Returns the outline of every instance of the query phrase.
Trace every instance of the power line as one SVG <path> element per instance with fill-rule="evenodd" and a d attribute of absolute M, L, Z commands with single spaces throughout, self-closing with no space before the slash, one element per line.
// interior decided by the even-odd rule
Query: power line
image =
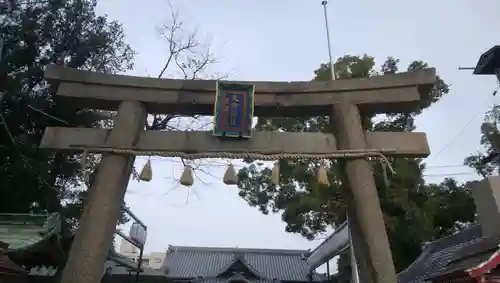
<path fill-rule="evenodd" d="M 465 167 L 469 167 L 468 165 L 460 164 L 457 164 L 453 165 L 438 165 L 430 166 L 426 166 L 425 169 L 431 169 L 446 168 L 450 168 Z"/>
<path fill-rule="evenodd" d="M 429 162 L 431 162 L 436 159 L 439 155 L 452 145 L 465 131 L 479 115 L 481 113 L 481 109 L 479 109 L 467 122 L 454 137 L 439 150 L 432 158 Z M 483 103 L 483 107 L 490 103 L 492 99 L 494 98 L 490 97 Z M 497 92 L 500 87 L 500 86 L 494 91 L 494 95 Z"/>
<path fill-rule="evenodd" d="M 437 177 L 454 176 L 459 176 L 474 175 L 478 175 L 477 173 L 473 172 L 462 172 L 458 173 L 454 173 L 432 174 L 423 174 L 424 177 Z"/>

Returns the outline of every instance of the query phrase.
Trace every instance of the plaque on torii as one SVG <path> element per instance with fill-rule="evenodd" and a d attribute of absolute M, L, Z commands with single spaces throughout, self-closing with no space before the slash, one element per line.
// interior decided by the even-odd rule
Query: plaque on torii
<path fill-rule="evenodd" d="M 347 150 L 377 150 L 388 156 L 427 157 L 430 153 L 425 133 L 410 132 L 363 132 L 360 113 L 373 114 L 411 111 L 417 108 L 422 97 L 427 96 L 436 80 L 435 70 L 431 69 L 367 78 L 318 82 L 223 82 L 228 85 L 253 85 L 253 114 L 258 117 L 288 117 L 331 116 L 332 133 L 253 132 L 251 139 L 219 139 L 216 131 L 182 132 L 144 131 L 147 113 L 162 113 L 186 115 L 213 115 L 216 102 L 217 81 L 207 80 L 185 80 L 159 79 L 105 74 L 78 70 L 52 65 L 46 69 L 45 78 L 57 87 L 58 99 L 66 99 L 83 108 L 107 110 L 118 110 L 113 129 L 49 127 L 45 130 L 41 148 L 72 152 L 84 151 L 90 148 L 112 148 L 123 152 L 104 152 L 96 178 L 91 187 L 92 192 L 83 213 L 62 278 L 62 283 L 93 283 L 99 281 L 105 258 L 110 247 L 135 155 L 126 153 L 128 149 L 143 152 L 172 152 L 205 153 L 215 152 L 277 154 L 281 153 L 300 154 L 333 154 Z M 346 196 L 356 255 L 362 283 L 396 283 L 396 275 L 371 167 L 365 157 L 341 159 L 343 184 L 350 187 Z M 237 123 L 238 118 L 233 117 L 232 123 Z"/>
<path fill-rule="evenodd" d="M 214 122 L 213 135 L 223 138 L 227 137 L 234 138 L 250 138 L 252 133 L 252 128 L 254 104 L 254 94 L 255 88 L 253 85 L 245 84 L 232 84 L 217 82 L 215 103 L 213 117 L 214 115 Z"/>

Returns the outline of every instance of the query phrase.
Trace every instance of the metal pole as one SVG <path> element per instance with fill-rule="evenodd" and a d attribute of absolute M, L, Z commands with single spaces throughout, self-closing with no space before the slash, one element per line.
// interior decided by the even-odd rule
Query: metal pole
<path fill-rule="evenodd" d="M 3 59 L 4 45 L 4 41 L 1 37 L 0 40 L 0 62 L 1 64 Z M 3 104 L 2 103 L 5 96 L 3 92 L 2 93 L 2 89 L 0 86 L 0 115 L 2 115 L 2 108 Z"/>
<path fill-rule="evenodd" d="M 0 40 L 0 62 L 1 62 L 3 58 L 4 44 L 5 46 L 4 41 L 1 37 Z"/>
<path fill-rule="evenodd" d="M 349 220 L 348 216 L 346 214 L 347 223 L 348 223 L 349 243 L 350 260 L 351 270 L 351 282 L 354 283 L 359 283 L 359 277 L 358 268 L 356 260 L 354 251 L 354 247 L 352 239 L 352 235 L 350 227 Z"/>
<path fill-rule="evenodd" d="M 144 249 L 144 245 L 140 245 L 140 252 L 138 262 L 136 276 L 135 280 L 136 279 L 135 283 L 138 283 L 140 279 L 140 275 L 142 266 L 143 256 Z"/>
<path fill-rule="evenodd" d="M 332 57 L 331 44 L 330 37 L 328 20 L 327 9 L 327 1 L 325 0 L 326 1 L 322 1 L 322 3 L 324 10 L 324 15 L 326 28 L 326 32 L 328 47 L 329 56 L 329 60 L 331 75 L 331 79 L 334 80 L 335 80 L 334 64 Z"/>
<path fill-rule="evenodd" d="M 130 217 L 134 219 L 134 221 L 140 225 L 146 230 L 147 230 L 147 227 L 134 213 L 124 205 L 122 205 L 122 210 L 126 212 Z"/>
<path fill-rule="evenodd" d="M 329 259 L 326 263 L 327 275 L 327 279 L 329 283 L 330 280 L 330 270 Z"/>
<path fill-rule="evenodd" d="M 351 278 L 351 282 L 355 283 L 359 283 L 359 279 L 358 270 L 357 264 L 354 252 L 354 248 L 352 238 L 351 231 L 349 228 L 349 244 L 351 269 L 352 273 Z"/>

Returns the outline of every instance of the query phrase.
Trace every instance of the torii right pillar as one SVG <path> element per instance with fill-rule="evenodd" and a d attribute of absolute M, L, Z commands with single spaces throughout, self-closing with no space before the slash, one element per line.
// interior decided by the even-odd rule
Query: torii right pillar
<path fill-rule="evenodd" d="M 348 210 L 349 224 L 358 270 L 359 278 L 361 283 L 396 283 L 396 274 L 386 230 L 371 166 L 366 159 L 362 158 L 340 160 L 342 176 L 342 185 L 349 187 L 344 189 Z M 339 149 L 366 149 L 366 142 L 358 106 L 350 103 L 334 104 L 332 108 L 331 121 L 332 129 L 337 139 Z"/>
<path fill-rule="evenodd" d="M 397 279 L 389 242 L 385 227 L 383 213 L 381 209 L 371 165 L 366 158 L 348 158 L 339 160 L 341 169 L 342 185 L 348 187 L 344 191 L 348 208 L 349 226 L 351 233 L 358 269 L 359 278 L 361 283 L 396 283 Z M 332 105 L 330 119 L 331 129 L 336 138 L 338 148 L 342 150 L 353 150 L 368 149 L 366 143 L 365 132 L 362 127 L 362 117 L 359 106 L 349 100 Z M 405 111 L 403 106 L 400 111 Z"/>

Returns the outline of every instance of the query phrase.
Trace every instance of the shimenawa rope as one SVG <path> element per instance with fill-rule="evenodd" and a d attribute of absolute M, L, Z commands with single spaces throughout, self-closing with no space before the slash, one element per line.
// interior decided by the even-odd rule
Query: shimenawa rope
<path fill-rule="evenodd" d="M 177 157 L 190 160 L 196 159 L 209 158 L 245 159 L 269 161 L 284 159 L 293 160 L 316 160 L 329 159 L 352 158 L 366 158 L 373 157 L 379 160 L 382 166 L 383 176 L 388 186 L 387 170 L 389 170 L 391 174 L 396 174 L 390 162 L 383 153 L 387 153 L 394 152 L 394 149 L 378 149 L 380 150 L 368 149 L 338 150 L 334 153 L 317 154 L 299 153 L 253 153 L 243 152 L 239 153 L 231 152 L 211 152 L 197 153 L 175 152 L 149 151 L 142 151 L 133 149 L 129 149 L 108 147 L 83 147 L 85 154 L 90 152 L 97 153 L 107 153 L 126 154 L 146 156 Z M 76 146 L 74 147 L 82 148 L 82 146 Z"/>

